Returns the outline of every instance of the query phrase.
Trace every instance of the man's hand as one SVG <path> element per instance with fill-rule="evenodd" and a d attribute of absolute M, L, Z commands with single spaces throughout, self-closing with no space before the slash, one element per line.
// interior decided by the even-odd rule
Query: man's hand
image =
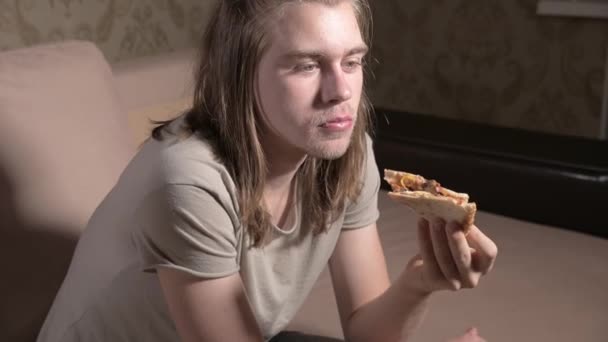
<path fill-rule="evenodd" d="M 418 238 L 420 253 L 409 262 L 406 268 L 407 285 L 413 290 L 423 294 L 429 294 L 435 291 L 444 290 L 458 290 L 464 288 L 473 288 L 477 286 L 481 277 L 491 270 L 497 255 L 497 248 L 493 241 L 481 232 L 476 226 L 472 226 L 466 237 L 461 226 L 453 222 L 447 223 L 439 218 L 430 222 L 425 219 L 418 219 Z"/>

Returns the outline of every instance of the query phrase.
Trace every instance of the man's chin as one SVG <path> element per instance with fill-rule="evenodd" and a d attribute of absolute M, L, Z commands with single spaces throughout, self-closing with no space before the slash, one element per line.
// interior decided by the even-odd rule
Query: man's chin
<path fill-rule="evenodd" d="M 338 159 L 344 155 L 348 149 L 350 141 L 344 142 L 330 142 L 323 144 L 319 144 L 318 146 L 314 146 L 309 152 L 309 156 L 320 159 L 327 160 L 333 160 Z"/>
<path fill-rule="evenodd" d="M 334 160 L 338 159 L 344 155 L 346 151 L 341 152 L 337 152 L 333 151 L 329 152 L 325 151 L 325 153 L 321 153 L 314 155 L 312 155 L 316 158 L 324 160 Z"/>

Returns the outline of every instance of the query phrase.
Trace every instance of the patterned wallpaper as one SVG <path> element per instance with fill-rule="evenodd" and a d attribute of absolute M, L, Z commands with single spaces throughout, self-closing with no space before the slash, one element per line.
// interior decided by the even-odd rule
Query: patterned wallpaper
<path fill-rule="evenodd" d="M 396 109 L 493 124 L 562 134 L 595 137 L 599 129 L 606 49 L 608 45 L 608 21 L 549 17 L 540 17 L 535 14 L 537 0 L 370 0 L 374 13 L 374 43 L 372 55 L 378 62 L 372 65 L 375 77 L 370 86 L 371 98 L 376 105 Z M 0 0 L 0 50 L 71 38 L 80 38 L 95 41 L 111 62 L 139 56 L 160 53 L 194 45 L 216 0 Z"/>
<path fill-rule="evenodd" d="M 375 16 L 373 56 L 379 61 L 373 65 L 375 80 L 371 82 L 371 98 L 376 105 L 394 109 L 431 114 L 446 117 L 554 133 L 590 137 L 598 137 L 608 34 L 608 20 L 599 20 L 547 17 L 540 17 L 535 14 L 537 0 L 391 0 L 371 1 Z"/>
<path fill-rule="evenodd" d="M 0 50 L 32 45 L 43 42 L 56 41 L 75 38 L 95 41 L 109 61 L 113 62 L 134 57 L 170 51 L 193 45 L 199 37 L 201 30 L 208 20 L 208 15 L 215 0 L 0 0 Z"/>

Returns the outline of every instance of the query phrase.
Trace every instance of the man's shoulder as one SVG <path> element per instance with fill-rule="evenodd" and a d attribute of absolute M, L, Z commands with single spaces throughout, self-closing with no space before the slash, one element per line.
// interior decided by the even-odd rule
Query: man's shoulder
<path fill-rule="evenodd" d="M 132 172 L 155 175 L 151 179 L 155 180 L 155 188 L 171 185 L 187 185 L 197 187 L 213 193 L 233 193 L 235 188 L 230 174 L 208 140 L 196 134 L 175 134 L 171 130 L 163 135 L 161 139 L 150 138 L 142 147 L 131 168 Z"/>
<path fill-rule="evenodd" d="M 164 148 L 160 152 L 160 158 L 164 173 L 164 177 L 167 183 L 179 183 L 195 185 L 206 185 L 225 186 L 232 182 L 227 169 L 224 164 L 214 151 L 209 142 L 195 135 L 189 137 Z"/>

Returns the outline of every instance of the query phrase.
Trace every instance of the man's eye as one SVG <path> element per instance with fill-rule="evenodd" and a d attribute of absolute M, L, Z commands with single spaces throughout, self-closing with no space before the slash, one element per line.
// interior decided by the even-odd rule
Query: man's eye
<path fill-rule="evenodd" d="M 310 64 L 304 64 L 298 65 L 295 67 L 295 71 L 298 72 L 312 72 L 317 69 L 318 65 L 313 63 L 308 63 Z"/>
<path fill-rule="evenodd" d="M 345 68 L 348 70 L 355 70 L 361 66 L 362 66 L 362 61 L 358 60 L 352 60 L 344 63 Z"/>

